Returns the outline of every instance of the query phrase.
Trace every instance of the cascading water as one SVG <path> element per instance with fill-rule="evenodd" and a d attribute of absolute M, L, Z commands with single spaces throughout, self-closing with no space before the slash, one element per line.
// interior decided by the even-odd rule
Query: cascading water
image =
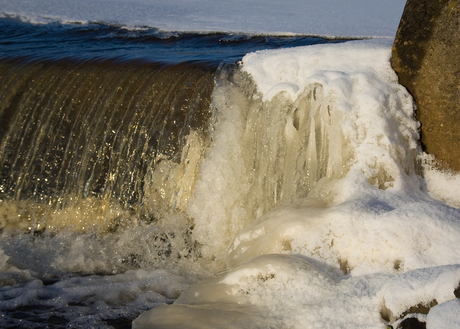
<path fill-rule="evenodd" d="M 153 220 L 149 207 L 161 207 L 144 198 L 150 179 L 158 163 L 165 159 L 177 164 L 191 131 L 201 139 L 206 139 L 210 110 L 210 96 L 213 86 L 213 67 L 197 64 L 167 65 L 109 60 L 91 61 L 64 61 L 55 62 L 3 59 L 1 65 L 1 97 L 0 120 L 2 129 L 0 155 L 1 170 L 2 229 L 25 229 L 36 231 L 69 227 L 80 232 L 90 229 L 111 230 L 130 221 Z"/>
<path fill-rule="evenodd" d="M 61 60 L 57 61 L 3 58 L 0 64 L 1 116 L 1 228 L 4 234 L 1 249 L 15 258 L 4 258 L 16 268 L 30 268 L 43 282 L 53 282 L 64 274 L 117 274 L 139 268 L 147 269 L 180 268 L 206 275 L 207 271 L 224 270 L 226 251 L 236 233 L 276 206 L 289 204 L 296 199 L 305 197 L 321 177 L 340 177 L 343 173 L 334 169 L 334 161 L 343 164 L 342 152 L 336 157 L 328 156 L 334 149 L 341 148 L 341 139 L 329 139 L 331 112 L 321 95 L 322 85 L 312 85 L 296 103 L 283 96 L 267 103 L 262 99 L 251 77 L 237 66 L 224 64 L 218 67 L 198 63 L 171 65 L 115 60 Z M 7 275 L 4 284 L 27 282 L 31 277 L 27 271 Z M 178 291 L 165 293 L 168 298 L 177 297 Z"/>
<path fill-rule="evenodd" d="M 264 103 L 249 75 L 232 66 L 220 66 L 211 103 L 211 92 L 214 86 L 213 68 L 198 64 L 166 65 L 111 61 L 51 62 L 4 59 L 2 63 L 2 142 L 0 151 L 3 230 L 20 229 L 37 233 L 68 228 L 74 231 L 112 232 L 122 227 L 132 227 L 141 222 L 165 223 L 168 213 L 183 213 L 194 229 L 194 238 L 203 245 L 201 251 L 205 256 L 214 257 L 224 252 L 237 232 L 277 205 L 291 203 L 296 199 L 305 197 L 321 177 L 336 178 L 343 176 L 349 155 L 342 149 L 342 137 L 331 138 L 334 129 L 329 105 L 323 101 L 321 84 L 311 85 L 295 103 L 283 96 Z"/>

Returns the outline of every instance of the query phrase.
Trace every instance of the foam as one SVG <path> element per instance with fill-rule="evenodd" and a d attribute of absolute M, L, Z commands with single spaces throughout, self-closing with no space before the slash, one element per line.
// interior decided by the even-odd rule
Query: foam
<path fill-rule="evenodd" d="M 6 313 L 12 315 L 23 307 L 29 309 L 30 314 L 18 313 L 20 321 L 0 322 L 3 326 L 15 324 L 22 326 L 29 324 L 29 318 L 39 318 L 42 311 L 53 309 L 54 316 L 66 322 L 68 326 L 85 327 L 101 327 L 101 320 L 113 320 L 136 317 L 140 310 L 157 307 L 171 302 L 180 295 L 193 280 L 184 276 L 173 270 L 163 270 L 147 271 L 139 269 L 127 271 L 123 273 L 110 276 L 100 276 L 94 275 L 82 277 L 61 278 L 58 282 L 50 284 L 44 284 L 42 280 L 35 278 L 30 278 L 22 285 L 14 284 L 3 286 L 0 291 L 1 302 L 0 307 L 0 314 Z M 50 316 L 43 313 L 45 321 Z"/>

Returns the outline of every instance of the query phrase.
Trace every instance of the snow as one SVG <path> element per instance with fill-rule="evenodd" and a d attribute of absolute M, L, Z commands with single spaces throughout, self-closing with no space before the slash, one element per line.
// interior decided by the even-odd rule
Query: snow
<path fill-rule="evenodd" d="M 203 163 L 189 210 L 190 217 L 194 218 L 196 238 L 203 246 L 204 256 L 220 250 L 218 243 L 234 236 L 227 253 L 228 270 L 189 287 L 173 305 L 145 312 L 134 323 L 134 328 L 148 328 L 153 325 L 174 327 L 187 322 L 203 327 L 362 328 L 384 328 L 388 324 L 397 325 L 399 320 L 412 306 L 438 304 L 426 315 L 419 313 L 409 315 L 427 323 L 427 328 L 458 328 L 458 304 L 453 293 L 460 281 L 460 211 L 433 198 L 429 191 L 437 186 L 446 186 L 453 176 L 443 175 L 427 184 L 415 163 L 425 156 L 418 145 L 418 125 L 413 116 L 414 104 L 408 92 L 400 85 L 389 63 L 391 42 L 387 40 L 367 40 L 260 52 L 245 55 L 241 64 L 242 77 L 234 78 L 250 96 L 243 102 L 234 86 L 219 85 L 214 92 L 214 101 L 219 113 L 212 147 Z M 249 224 L 243 224 L 247 213 L 240 211 L 230 214 L 219 200 L 225 200 L 234 209 L 252 201 L 252 195 L 243 193 L 252 176 L 263 177 L 279 174 L 271 169 L 262 174 L 244 162 L 250 131 L 259 136 L 269 131 L 270 137 L 260 144 L 270 150 L 267 154 L 283 163 L 282 173 L 294 171 L 293 176 L 302 177 L 304 167 L 322 165 L 313 161 L 301 162 L 307 156 L 329 154 L 324 175 L 305 197 L 279 205 Z M 308 132 L 310 126 L 321 132 L 321 140 L 299 146 L 305 136 L 316 138 L 314 133 Z M 294 118 L 290 108 L 302 109 L 307 102 L 305 118 Z M 226 180 L 233 185 L 213 190 L 213 183 Z M 268 120 L 256 126 L 253 111 Z M 256 91 L 250 95 L 250 83 L 239 81 L 249 79 L 255 83 Z M 424 162 L 425 173 L 433 170 L 429 162 Z M 275 153 L 277 144 L 285 145 L 283 152 Z M 286 195 L 289 187 L 284 185 L 279 193 Z M 270 187 L 261 183 L 260 189 Z M 232 159 L 223 164 L 222 159 Z"/>
<path fill-rule="evenodd" d="M 435 300 L 440 304 L 455 299 L 454 290 L 458 287 L 460 280 L 460 265 L 451 265 L 449 266 L 444 266 L 423 268 L 406 272 L 389 280 L 384 286 L 381 291 L 385 306 L 391 313 L 390 318 L 399 317 L 411 307 L 420 304 L 427 306 Z"/>
<path fill-rule="evenodd" d="M 457 298 L 441 304 L 436 306 L 432 308 L 427 317 L 427 329 L 447 329 L 458 328 L 460 321 L 460 299 Z"/>
<path fill-rule="evenodd" d="M 169 31 L 183 31 L 206 32 L 220 31 L 238 33 L 273 34 L 290 34 L 357 37 L 394 37 L 405 4 L 405 0 L 353 0 L 349 1 L 333 0 L 308 0 L 304 1 L 294 0 L 279 1 L 271 0 L 255 0 L 251 1 L 241 0 L 171 0 L 167 1 L 153 0 L 81 0 L 77 2 L 70 0 L 49 0 L 45 1 L 33 0 L 0 0 L 0 12 L 5 16 L 18 16 L 27 21 L 40 22 L 58 21 L 63 22 L 99 22 L 131 27 L 147 26 Z"/>

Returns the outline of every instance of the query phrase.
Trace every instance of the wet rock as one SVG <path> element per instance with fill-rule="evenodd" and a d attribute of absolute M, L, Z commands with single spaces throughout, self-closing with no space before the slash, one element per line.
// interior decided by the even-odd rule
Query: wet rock
<path fill-rule="evenodd" d="M 421 142 L 426 152 L 435 155 L 441 167 L 460 171 L 460 25 L 460 1 L 446 0 L 408 0 L 405 7 L 396 36 L 392 51 L 392 65 L 398 76 L 401 84 L 405 86 L 414 98 L 417 106 L 417 118 L 421 123 Z"/>

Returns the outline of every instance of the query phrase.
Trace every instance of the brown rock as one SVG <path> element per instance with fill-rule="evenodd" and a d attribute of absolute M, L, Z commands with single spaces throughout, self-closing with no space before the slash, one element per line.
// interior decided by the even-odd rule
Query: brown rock
<path fill-rule="evenodd" d="M 460 1 L 444 0 L 408 0 L 405 7 L 396 36 L 392 51 L 392 65 L 399 77 L 400 83 L 405 86 L 414 98 L 417 106 L 417 118 L 421 123 L 421 141 L 425 151 L 436 156 L 442 167 L 460 171 Z"/>

